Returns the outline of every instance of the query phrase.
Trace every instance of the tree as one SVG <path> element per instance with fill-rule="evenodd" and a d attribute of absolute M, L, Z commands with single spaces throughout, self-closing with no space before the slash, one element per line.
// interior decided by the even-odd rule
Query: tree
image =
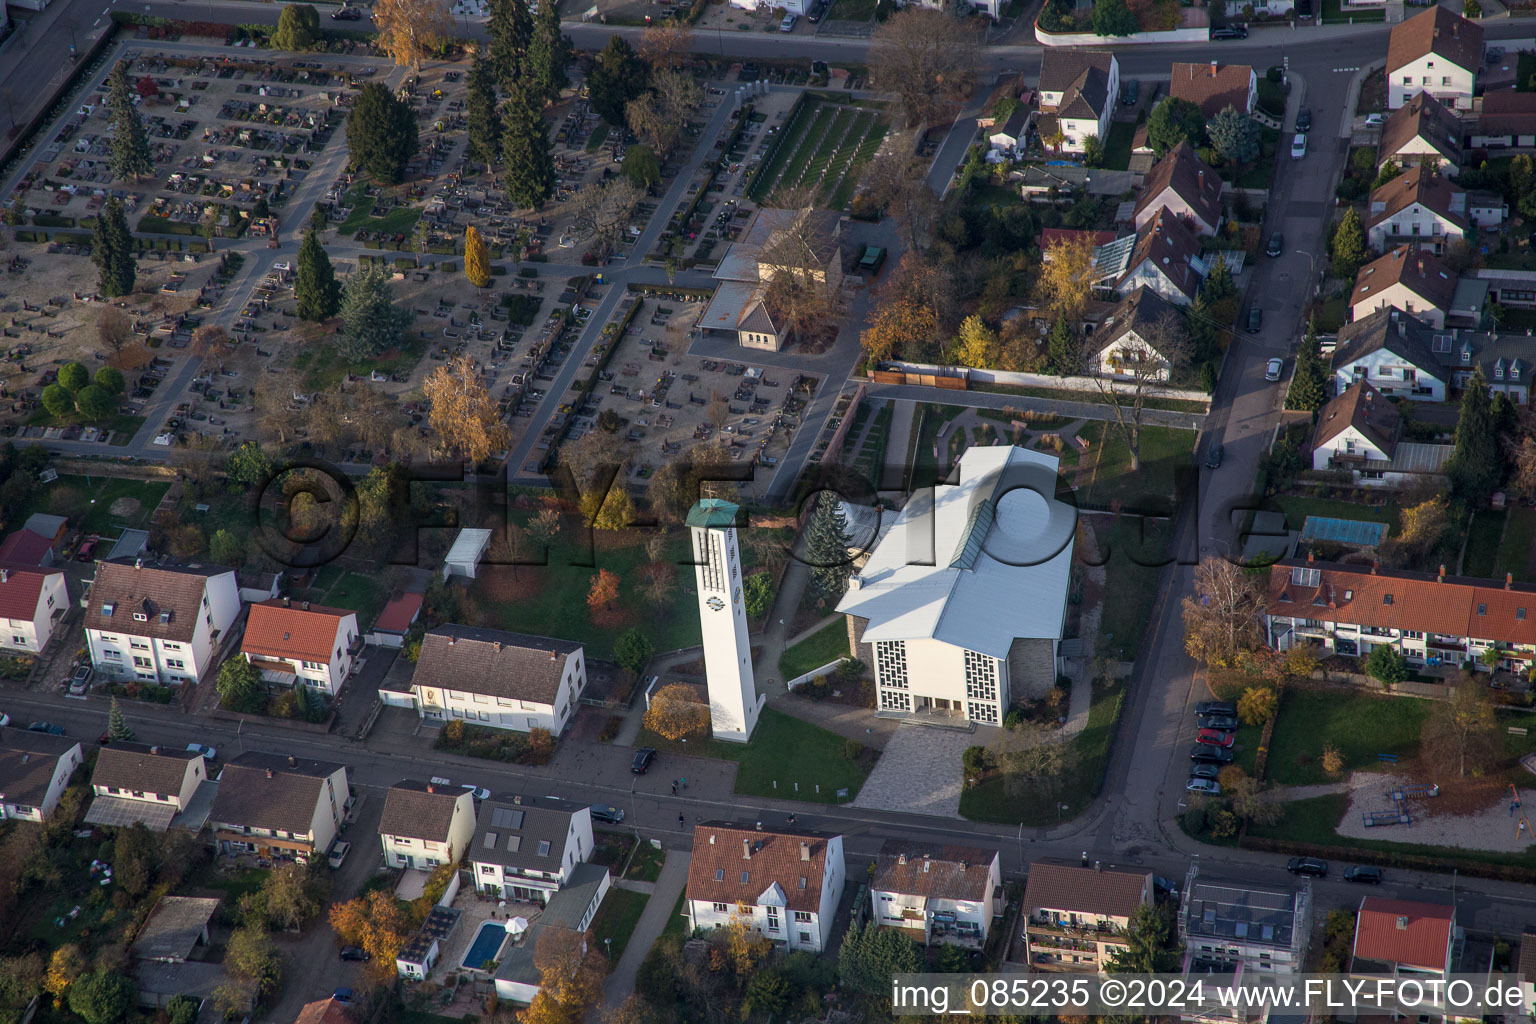
<path fill-rule="evenodd" d="M 308 921 L 317 917 L 324 908 L 331 886 L 328 868 L 318 857 L 306 865 L 289 862 L 274 867 L 264 881 L 259 891 L 262 897 L 267 924 L 274 928 L 295 930 Z M 300 686 L 295 692 L 303 691 L 306 687 Z"/>
<path fill-rule="evenodd" d="M 235 930 L 231 935 L 226 948 L 224 963 L 229 974 L 247 983 L 254 991 L 258 999 L 271 995 L 277 991 L 281 983 L 284 963 L 283 957 L 263 927 L 248 924 Z"/>
<path fill-rule="evenodd" d="M 655 151 L 645 145 L 634 145 L 627 148 L 621 167 L 621 172 L 627 180 L 637 188 L 644 189 L 660 183 L 662 178 L 660 161 Z"/>
<path fill-rule="evenodd" d="M 650 88 L 624 105 L 626 122 L 642 143 L 650 147 L 662 157 L 668 156 L 676 143 L 682 136 L 686 120 L 697 110 L 703 99 L 702 89 L 692 75 L 663 69 L 652 75 Z"/>
<path fill-rule="evenodd" d="M 113 742 L 131 742 L 136 738 L 133 730 L 127 725 L 116 697 L 113 695 L 109 707 L 109 717 L 107 729 L 107 735 Z"/>
<path fill-rule="evenodd" d="M 237 567 L 243 566 L 246 560 L 246 543 L 226 529 L 220 528 L 213 533 L 208 542 L 209 557 L 216 564 Z"/>
<path fill-rule="evenodd" d="M 1363 663 L 1366 673 L 1389 688 L 1394 684 L 1404 681 L 1409 673 L 1406 660 L 1399 650 L 1389 645 L 1380 644 L 1373 647 Z"/>
<path fill-rule="evenodd" d="M 377 33 L 376 46 L 392 57 L 398 66 L 409 66 L 419 74 L 422 61 L 438 50 L 451 33 L 452 21 L 446 2 L 442 0 L 375 0 L 372 10 L 373 19 Z"/>
<path fill-rule="evenodd" d="M 119 61 L 108 76 L 107 108 L 111 131 L 108 162 L 114 178 L 121 179 L 131 178 L 136 182 L 144 176 L 154 174 L 154 168 L 144 124 L 133 102 L 127 77 L 127 61 Z"/>
<path fill-rule="evenodd" d="M 133 339 L 132 321 L 124 311 L 112 305 L 103 305 L 97 316 L 97 334 L 98 340 L 109 358 L 118 356 Z"/>
<path fill-rule="evenodd" d="M 473 57 L 467 80 L 466 97 L 466 122 L 470 154 L 489 169 L 499 157 L 501 148 L 501 124 L 496 95 L 496 76 L 493 62 L 482 53 L 478 52 Z"/>
<path fill-rule="evenodd" d="M 830 491 L 822 491 L 817 497 L 805 530 L 805 560 L 810 569 L 810 585 L 817 596 L 827 599 L 839 597 L 845 589 L 853 568 L 847 550 L 848 540 L 847 525 L 838 496 Z"/>
<path fill-rule="evenodd" d="M 319 241 L 316 231 L 312 228 L 305 232 L 297 257 L 294 290 L 297 316 L 301 319 L 318 322 L 326 320 L 335 315 L 340 305 L 340 288 L 335 279 L 334 269 L 326 252 Z"/>
<path fill-rule="evenodd" d="M 1083 157 L 1085 166 L 1092 168 L 1102 167 L 1105 155 L 1104 146 L 1097 134 L 1091 134 L 1084 137 L 1083 142 Z"/>
<path fill-rule="evenodd" d="M 915 252 L 908 252 L 884 286 L 879 289 L 869 327 L 860 334 L 860 343 L 869 361 L 877 362 L 892 358 L 904 358 L 938 362 L 948 362 L 947 344 L 953 339 L 955 284 L 947 268 L 925 260 Z"/>
<path fill-rule="evenodd" d="M 545 508 L 529 519 L 527 526 L 529 538 L 536 549 L 545 549 L 560 534 L 560 514 L 555 508 Z"/>
<path fill-rule="evenodd" d="M 610 37 L 588 76 L 589 101 L 592 109 L 612 125 L 621 128 L 626 126 L 625 111 L 629 102 L 644 94 L 650 86 L 651 70 L 623 37 L 615 35 Z"/>
<path fill-rule="evenodd" d="M 688 26 L 676 21 L 668 21 L 658 25 L 648 26 L 642 35 L 638 50 L 641 56 L 650 63 L 654 71 L 672 70 L 678 54 L 687 54 L 693 47 L 694 35 Z"/>
<path fill-rule="evenodd" d="M 552 101 L 558 99 L 561 92 L 568 84 L 566 70 L 571 58 L 572 48 L 571 41 L 561 33 L 559 10 L 556 4 L 540 4 L 532 37 L 529 42 L 524 70 L 526 86 L 534 96 Z"/>
<path fill-rule="evenodd" d="M 99 269 L 98 288 L 108 299 L 130 294 L 134 288 L 136 277 L 134 245 L 121 201 L 115 196 L 109 196 L 103 204 L 92 233 L 92 261 Z"/>
<path fill-rule="evenodd" d="M 44 989 L 54 997 L 56 1006 L 63 1006 L 68 990 L 84 972 L 87 965 L 85 958 L 79 946 L 72 943 L 66 943 L 54 949 L 50 956 L 44 983 Z"/>
<path fill-rule="evenodd" d="M 1084 361 L 1080 336 L 1065 317 L 1057 317 L 1047 340 L 1047 361 L 1051 372 L 1060 376 L 1075 375 L 1081 371 Z"/>
<path fill-rule="evenodd" d="M 275 49 L 297 52 L 314 49 L 322 37 L 319 17 L 315 8 L 308 4 L 291 4 L 283 7 L 276 29 L 271 38 L 271 45 Z"/>
<path fill-rule="evenodd" d="M 401 180 L 405 167 L 415 155 L 419 144 L 416 118 L 409 104 L 396 98 L 384 84 L 370 81 L 363 86 L 348 115 L 346 127 L 347 143 L 352 164 L 381 184 L 396 184 Z M 389 3 L 414 3 L 418 0 L 385 0 Z"/>
<path fill-rule="evenodd" d="M 534 30 L 533 20 L 527 0 L 490 0 L 487 28 L 490 39 L 490 62 L 500 85 L 508 90 L 521 83 L 527 72 L 524 61 Z"/>
<path fill-rule="evenodd" d="M 1124 36 L 1137 33 L 1140 29 L 1136 16 L 1126 5 L 1124 0 L 1094 0 L 1091 18 L 1091 26 L 1094 33 L 1103 36 Z"/>
<path fill-rule="evenodd" d="M 1262 788 L 1262 784 L 1237 765 L 1229 765 L 1221 770 L 1218 777 L 1222 790 L 1222 796 L 1233 814 L 1241 821 L 1267 826 L 1277 824 L 1283 815 L 1284 809 L 1281 802 L 1265 798 Z"/>
<path fill-rule="evenodd" d="M 1401 175 L 1402 171 L 1396 161 L 1389 159 L 1383 163 L 1377 176 L 1372 183 L 1373 190 L 1390 182 Z"/>
<path fill-rule="evenodd" d="M 1397 535 L 1391 542 L 1393 556 L 1411 564 L 1420 561 L 1430 555 L 1441 543 L 1451 525 L 1451 511 L 1449 502 L 1444 495 L 1434 495 L 1404 510 L 1401 517 L 1401 524 Z"/>
<path fill-rule="evenodd" d="M 1278 695 L 1275 689 L 1268 687 L 1247 687 L 1237 702 L 1238 717 L 1244 724 L 1252 726 L 1261 726 L 1274 717 L 1278 707 Z"/>
<path fill-rule="evenodd" d="M 90 382 L 89 371 L 81 364 L 77 362 L 69 362 L 60 367 L 57 376 L 57 382 L 72 394 L 76 394 Z"/>
<path fill-rule="evenodd" d="M 1239 651 L 1250 649 L 1259 642 L 1258 617 L 1262 604 L 1262 595 L 1254 578 L 1241 568 L 1225 558 L 1212 555 L 1204 558 L 1194 570 L 1194 595 L 1183 598 L 1182 612 L 1185 629 L 1185 647 L 1188 654 L 1212 667 L 1227 667 Z"/>
<path fill-rule="evenodd" d="M 1257 159 L 1262 145 L 1257 123 L 1249 116 L 1228 105 L 1216 114 L 1209 123 L 1207 131 L 1212 148 L 1221 159 L 1233 165 L 1245 164 Z"/>
<path fill-rule="evenodd" d="M 978 314 L 971 314 L 961 324 L 955 347 L 955 358 L 959 366 L 989 368 L 996 364 L 999 352 L 997 335 Z"/>
<path fill-rule="evenodd" d="M 1142 344 L 1121 346 L 1115 375 L 1106 374 L 1101 363 L 1095 360 L 1089 367 L 1098 397 L 1109 408 L 1129 450 L 1131 471 L 1138 471 L 1141 465 L 1141 431 L 1147 398 L 1169 380 L 1178 377 L 1188 365 L 1190 356 L 1189 338 L 1181 320 L 1175 314 L 1167 313 L 1138 331 Z"/>
<path fill-rule="evenodd" d="M 93 384 L 108 394 L 113 396 L 122 394 L 125 389 L 125 381 L 122 373 L 116 368 L 109 366 L 103 366 L 98 369 L 92 378 Z"/>
<path fill-rule="evenodd" d="M 654 652 L 654 646 L 651 640 L 638 629 L 630 628 L 623 633 L 615 640 L 614 653 L 615 659 L 622 668 L 638 675 Z"/>
<path fill-rule="evenodd" d="M 1436 771 L 1448 773 L 1454 771 L 1458 777 L 1478 776 L 1495 762 L 1500 746 L 1493 703 L 1486 686 L 1473 675 L 1463 675 L 1444 700 L 1435 704 L 1424 724 L 1421 736 L 1421 746 L 1426 760 Z"/>
<path fill-rule="evenodd" d="M 591 583 L 586 601 L 593 614 L 609 609 L 618 598 L 620 578 L 608 569 L 600 569 L 598 574 L 591 577 Z"/>
<path fill-rule="evenodd" d="M 1330 251 L 1334 276 L 1353 280 L 1359 269 L 1371 258 L 1365 233 L 1359 215 L 1354 207 L 1350 206 L 1346 210 L 1332 237 Z"/>
<path fill-rule="evenodd" d="M 257 442 L 247 441 L 231 452 L 226 461 L 226 472 L 233 488 L 239 491 L 250 491 L 265 486 L 272 477 L 273 465 L 266 449 Z"/>
<path fill-rule="evenodd" d="M 1168 96 L 1152 110 L 1147 122 L 1147 133 L 1148 143 L 1159 158 L 1183 141 L 1198 149 L 1205 138 L 1205 119 L 1200 107 L 1190 101 Z"/>
<path fill-rule="evenodd" d="M 82 416 L 89 421 L 99 421 L 113 414 L 117 407 L 115 397 L 93 383 L 82 389 L 76 397 L 76 405 Z"/>
<path fill-rule="evenodd" d="M 771 609 L 775 595 L 773 576 L 764 570 L 750 574 L 746 577 L 743 584 L 745 610 L 748 618 L 759 619 L 768 614 Z"/>
<path fill-rule="evenodd" d="M 644 196 L 644 192 L 625 178 L 619 177 L 603 182 L 595 182 L 580 189 L 566 204 L 566 210 L 572 218 L 572 228 L 583 237 L 590 237 L 593 249 L 602 256 L 612 252 L 624 238 L 636 208 Z"/>
<path fill-rule="evenodd" d="M 355 362 L 369 359 L 398 346 L 412 318 L 410 310 L 396 307 L 383 264 L 376 262 L 359 268 L 348 277 L 342 292 L 339 309 L 342 320 L 342 338 L 340 345 L 344 355 Z"/>
<path fill-rule="evenodd" d="M 869 49 L 869 75 L 881 88 L 896 93 L 909 128 L 923 128 L 968 94 L 974 83 L 974 52 L 979 43 L 975 32 L 967 22 L 953 16 L 949 11 L 913 5 L 902 8 L 876 28 Z"/>
<path fill-rule="evenodd" d="M 358 946 L 372 955 L 365 968 L 372 977 L 382 982 L 392 981 L 396 973 L 395 960 L 404 944 L 415 929 L 391 891 L 375 890 L 344 903 L 333 905 L 329 913 L 329 922 L 342 944 Z"/>
<path fill-rule="evenodd" d="M 1299 346 L 1295 370 L 1287 392 L 1285 403 L 1287 409 L 1306 411 L 1315 414 L 1326 401 L 1329 371 L 1320 358 L 1314 324 L 1309 322 L 1307 333 Z"/>
<path fill-rule="evenodd" d="M 490 395 L 473 359 L 466 355 L 460 355 L 431 373 L 423 385 L 429 407 L 429 424 L 438 435 L 441 447 L 476 465 L 509 445 L 511 436 L 502 420 L 500 407 Z"/>
<path fill-rule="evenodd" d="M 838 951 L 837 965 L 839 982 L 870 996 L 889 992 L 894 974 L 915 973 L 921 969 L 918 947 L 899 929 L 886 929 L 870 921 L 867 925 L 851 925 Z"/>
<path fill-rule="evenodd" d="M 197 997 L 181 994 L 172 997 L 165 1007 L 168 1019 L 168 1024 L 195 1024 L 200 1007 L 200 1001 Z"/>
<path fill-rule="evenodd" d="M 904 139 L 892 139 L 892 145 L 884 147 L 864 166 L 863 179 L 868 188 L 867 196 L 873 210 L 885 210 L 902 229 L 909 250 L 920 253 L 927 245 L 929 231 L 939 210 L 938 198 L 926 181 L 927 166 L 917 159 L 915 146 Z"/>
<path fill-rule="evenodd" d="M 547 126 L 538 103 L 521 87 L 514 86 L 509 92 L 503 111 L 502 145 L 503 173 L 509 198 L 519 207 L 539 208 L 553 192 L 555 174 L 550 149 Z"/>
<path fill-rule="evenodd" d="M 1536 499 L 1536 415 L 1528 409 L 1520 421 L 1517 434 L 1507 440 L 1512 475 L 1509 483 L 1510 489 L 1528 500 Z"/>
<path fill-rule="evenodd" d="M 693 687 L 683 683 L 673 683 L 662 687 L 653 694 L 643 720 L 644 727 L 669 740 L 675 741 L 703 734 L 710 726 L 710 712 L 708 704 L 700 701 L 698 693 Z"/>
<path fill-rule="evenodd" d="M 539 991 L 522 1017 L 523 1024 L 579 1024 L 602 998 L 602 982 L 607 969 L 604 958 L 584 933 L 549 925 L 541 931 L 534 953 L 534 964 L 539 973 Z"/>
<path fill-rule="evenodd" d="M 1126 944 L 1111 950 L 1106 968 L 1109 973 L 1163 973 L 1175 970 L 1179 961 L 1179 953 L 1176 947 L 1176 934 L 1171 927 L 1166 913 L 1157 906 L 1142 904 L 1137 907 L 1123 936 Z"/>
<path fill-rule="evenodd" d="M 54 383 L 45 387 L 41 394 L 41 401 L 45 409 L 51 416 L 58 418 L 66 416 L 73 412 L 75 407 L 74 398 L 68 390 L 61 385 Z"/>
<path fill-rule="evenodd" d="M 489 250 L 478 230 L 473 224 L 466 228 L 464 248 L 464 263 L 466 279 L 476 288 L 483 289 L 489 287 L 491 278 Z"/>
<path fill-rule="evenodd" d="M 258 711 L 264 706 L 266 699 L 265 689 L 258 670 L 243 657 L 228 658 L 221 666 L 215 684 L 222 706 L 230 710 L 242 712 Z"/>
<path fill-rule="evenodd" d="M 81 977 L 67 990 L 70 1010 L 88 1024 L 117 1024 L 136 1006 L 136 989 L 132 981 L 119 974 L 104 970 Z"/>
<path fill-rule="evenodd" d="M 1505 468 L 1499 440 L 1496 435 L 1487 382 L 1481 367 L 1476 367 L 1467 383 L 1461 400 L 1458 423 L 1455 431 L 1453 452 L 1447 467 L 1454 495 L 1475 508 L 1483 506 L 1503 478 Z"/>
<path fill-rule="evenodd" d="M 1055 242 L 1043 255 L 1037 287 L 1040 302 L 1044 311 L 1054 319 L 1067 321 L 1069 325 L 1079 321 L 1088 301 L 1092 296 L 1094 278 L 1093 267 L 1094 247 L 1092 241 L 1084 237 Z"/>

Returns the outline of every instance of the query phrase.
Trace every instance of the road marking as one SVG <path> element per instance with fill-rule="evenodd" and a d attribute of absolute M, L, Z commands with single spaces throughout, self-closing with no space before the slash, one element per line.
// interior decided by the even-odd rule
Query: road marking
<path fill-rule="evenodd" d="M 1333 69 L 1334 73 L 1349 73 L 1356 72 L 1360 69 L 1357 65 L 1352 67 L 1337 67 Z"/>

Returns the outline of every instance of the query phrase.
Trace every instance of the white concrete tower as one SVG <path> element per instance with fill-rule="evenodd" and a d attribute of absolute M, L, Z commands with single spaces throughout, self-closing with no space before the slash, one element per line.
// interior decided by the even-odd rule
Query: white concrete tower
<path fill-rule="evenodd" d="M 755 688 L 747 618 L 744 605 L 740 556 L 734 523 L 739 506 L 721 499 L 702 499 L 692 507 L 686 521 L 691 531 L 713 738 L 747 743 L 754 729 L 763 702 Z"/>

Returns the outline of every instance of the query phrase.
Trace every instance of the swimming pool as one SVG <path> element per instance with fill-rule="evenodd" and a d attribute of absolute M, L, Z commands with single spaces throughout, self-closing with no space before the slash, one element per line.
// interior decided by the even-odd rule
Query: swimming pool
<path fill-rule="evenodd" d="M 499 921 L 484 921 L 481 925 L 465 956 L 462 966 L 467 969 L 482 969 L 484 962 L 496 960 L 508 936 L 504 924 Z"/>

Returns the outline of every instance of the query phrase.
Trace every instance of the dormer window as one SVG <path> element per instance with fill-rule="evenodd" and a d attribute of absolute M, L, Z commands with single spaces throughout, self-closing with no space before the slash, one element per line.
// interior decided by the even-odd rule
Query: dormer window
<path fill-rule="evenodd" d="M 1350 589 L 1346 589 L 1344 593 L 1344 600 L 1347 602 L 1352 600 L 1353 596 L 1353 591 Z"/>
<path fill-rule="evenodd" d="M 137 622 L 147 622 L 148 617 L 143 611 L 133 612 L 133 620 Z"/>
<path fill-rule="evenodd" d="M 1389 606 L 1393 604 L 1393 595 L 1389 593 L 1383 595 L 1383 604 Z"/>
<path fill-rule="evenodd" d="M 1486 615 L 1487 611 L 1487 607 L 1486 603 L 1479 603 L 1477 606 L 1477 614 L 1480 616 Z"/>
<path fill-rule="evenodd" d="M 103 604 L 101 611 L 102 617 L 111 617 L 115 611 L 115 603 L 109 602 Z"/>
<path fill-rule="evenodd" d="M 172 612 L 168 610 L 160 611 L 158 619 L 161 624 L 169 624 L 172 620 Z"/>

